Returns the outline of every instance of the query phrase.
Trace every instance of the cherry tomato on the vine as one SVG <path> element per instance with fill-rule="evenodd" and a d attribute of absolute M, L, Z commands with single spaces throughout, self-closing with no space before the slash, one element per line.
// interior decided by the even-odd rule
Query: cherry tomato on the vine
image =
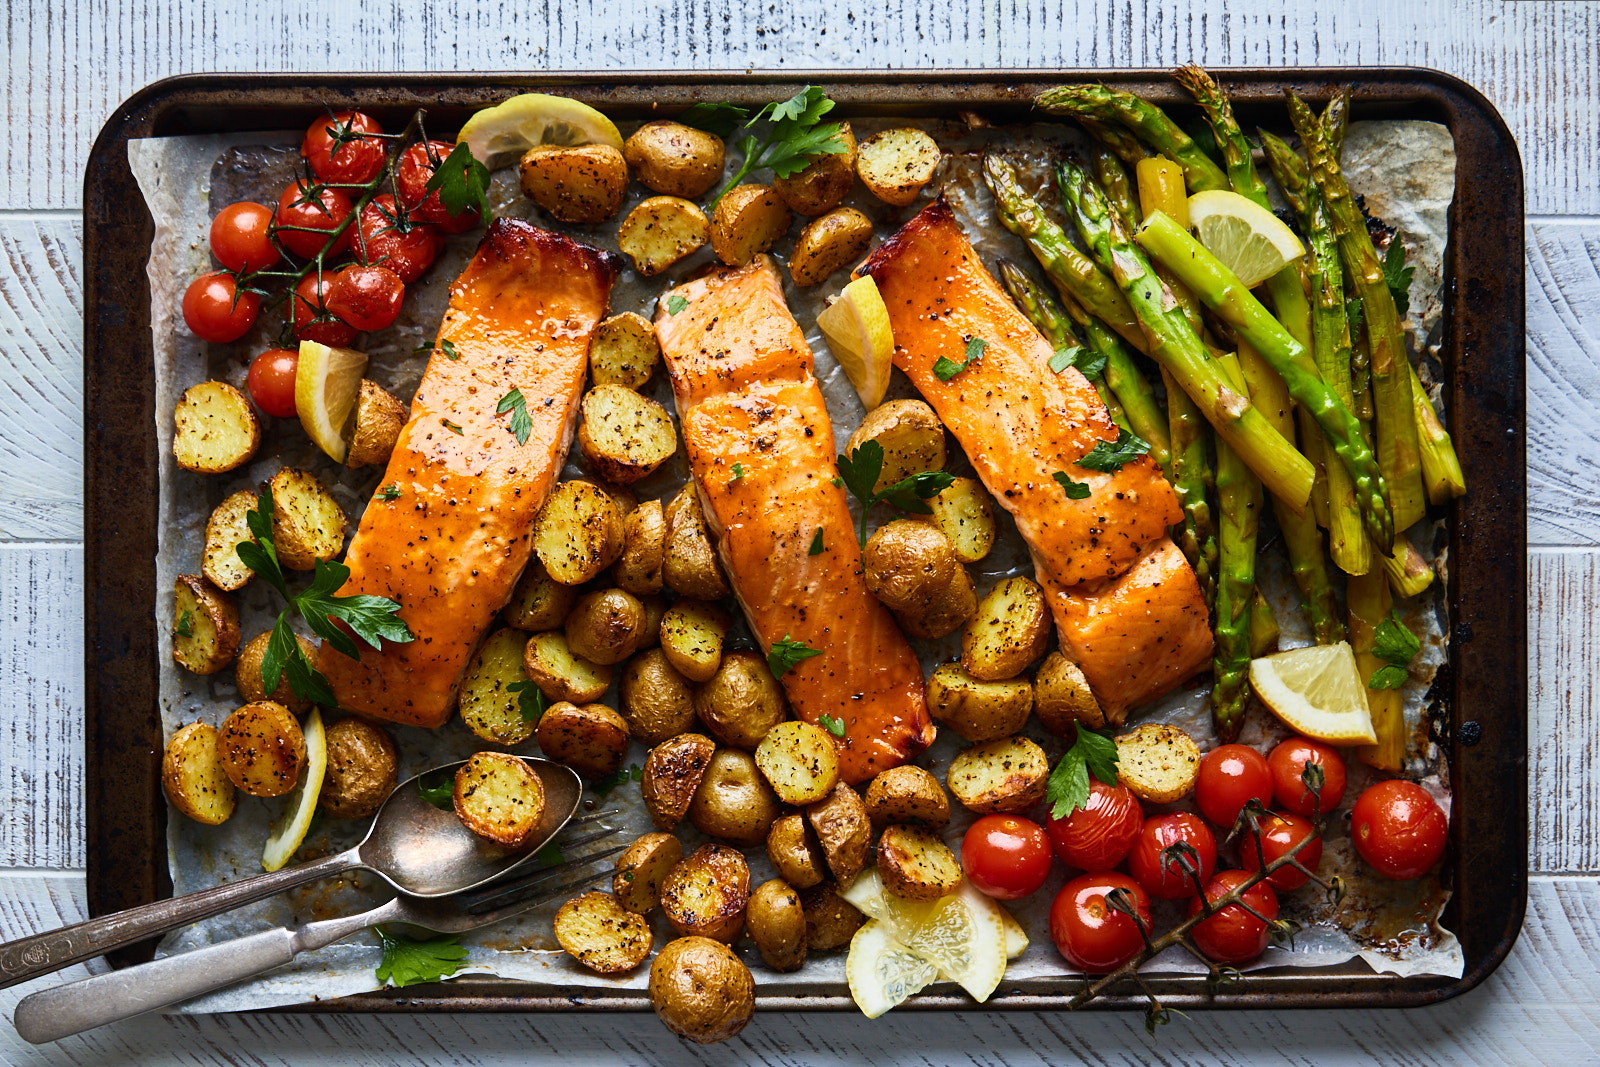
<path fill-rule="evenodd" d="M 240 272 L 252 272 L 270 267 L 281 259 L 280 253 L 270 240 L 270 229 L 274 216 L 273 211 L 265 206 L 250 202 L 237 202 L 222 209 L 213 220 L 209 234 L 209 242 L 213 255 L 228 270 Z"/>
<path fill-rule="evenodd" d="M 1337 807 L 1345 792 L 1347 776 L 1344 761 L 1337 751 L 1328 745 L 1302 737 L 1292 737 L 1278 744 L 1266 758 L 1272 774 L 1274 792 L 1279 808 L 1306 817 L 1328 812 Z M 1307 789 L 1302 778 L 1304 767 L 1309 763 L 1319 765 L 1323 775 L 1323 786 L 1315 796 Z"/>
<path fill-rule="evenodd" d="M 1430 870 L 1443 854 L 1448 834 L 1448 819 L 1428 791 L 1416 783 L 1398 779 L 1377 782 L 1366 789 L 1357 800 L 1352 811 L 1350 836 L 1358 854 L 1379 873 L 1396 880 L 1415 879 Z"/>
<path fill-rule="evenodd" d="M 1207 957 L 1219 963 L 1237 964 L 1253 960 L 1263 952 L 1270 940 L 1270 929 L 1267 923 L 1237 904 L 1230 904 L 1197 924 L 1190 933 L 1195 944 Z M 1278 906 L 1276 893 L 1263 881 L 1246 891 L 1242 899 L 1261 916 L 1269 920 L 1277 918 Z M 1206 887 L 1206 899 L 1213 903 L 1232 892 L 1248 879 L 1248 873 L 1241 870 L 1219 872 Z M 1188 913 L 1192 917 L 1203 909 L 1198 895 L 1191 902 Z"/>
<path fill-rule="evenodd" d="M 1013 900 L 1028 896 L 1039 889 L 1048 877 L 1052 862 L 1051 845 L 1043 828 L 1033 821 L 1013 815 L 993 814 L 977 819 L 963 837 L 960 854 L 963 868 L 969 881 L 981 892 L 996 899 Z"/>
<path fill-rule="evenodd" d="M 1061 819 L 1050 817 L 1047 822 L 1047 831 L 1057 857 L 1070 866 L 1091 872 L 1108 871 L 1121 862 L 1136 838 L 1143 823 L 1143 812 L 1137 797 L 1123 785 L 1111 786 L 1092 779 L 1090 795 L 1085 805 Z"/>
<path fill-rule="evenodd" d="M 407 284 L 417 281 L 432 264 L 443 245 L 443 236 L 437 227 L 411 218 L 401 219 L 393 196 L 385 194 L 376 197 L 362 208 L 358 221 L 358 236 L 354 247 L 357 257 L 364 263 L 383 266 L 391 270 Z"/>
<path fill-rule="evenodd" d="M 295 379 L 299 355 L 294 349 L 272 348 L 257 355 L 251 363 L 247 378 L 248 391 L 255 404 L 268 415 L 280 418 L 288 418 L 296 416 Z"/>
<path fill-rule="evenodd" d="M 1260 818 L 1260 856 L 1257 851 L 1255 834 L 1247 830 L 1238 845 L 1244 870 L 1252 872 L 1260 869 L 1262 858 L 1269 865 L 1313 833 L 1313 827 L 1307 820 L 1291 813 L 1271 813 Z M 1307 883 L 1307 875 L 1294 867 L 1285 865 L 1268 876 L 1267 881 L 1279 891 L 1292 891 Z M 1308 843 L 1296 854 L 1295 860 L 1315 872 L 1322 856 L 1323 842 L 1318 838 Z"/>
<path fill-rule="evenodd" d="M 219 271 L 202 275 L 189 285 L 182 300 L 182 311 L 186 325 L 199 338 L 210 343 L 224 343 L 236 340 L 249 331 L 256 321 L 260 307 L 260 299 L 255 293 L 238 290 L 234 277 L 226 272 Z"/>
<path fill-rule="evenodd" d="M 456 146 L 448 142 L 430 141 L 413 144 L 402 154 L 397 173 L 397 181 L 402 199 L 416 218 L 421 221 L 436 224 L 447 233 L 461 233 L 478 225 L 479 215 L 475 208 L 468 208 L 454 216 L 447 213 L 437 190 L 430 193 L 426 191 L 426 186 L 437 168 Z"/>
<path fill-rule="evenodd" d="M 290 328 L 298 340 L 317 342 L 335 347 L 346 347 L 355 341 L 358 332 L 356 328 L 332 315 L 326 304 L 329 289 L 334 281 L 331 274 L 312 271 L 298 283 L 288 302 L 288 319 Z"/>
<path fill-rule="evenodd" d="M 1118 872 L 1083 875 L 1067 883 L 1054 900 L 1050 913 L 1050 932 L 1059 952 L 1071 964 L 1088 973 L 1109 973 L 1138 953 L 1151 929 L 1149 897 L 1138 883 Z M 1119 888 L 1143 925 L 1144 936 L 1132 917 L 1114 907 L 1106 898 Z"/>
<path fill-rule="evenodd" d="M 345 322 L 360 331 L 372 331 L 385 328 L 394 322 L 401 309 L 405 292 L 404 284 L 398 275 L 385 267 L 353 264 L 338 269 L 325 293 L 327 308 Z"/>
<path fill-rule="evenodd" d="M 356 184 L 369 182 L 382 171 L 385 159 L 385 143 L 382 139 L 365 135 L 382 133 L 381 127 L 373 117 L 358 112 L 344 111 L 314 119 L 303 138 L 301 153 L 318 179 L 324 182 L 339 184 Z"/>
<path fill-rule="evenodd" d="M 1255 749 L 1243 744 L 1227 744 L 1214 749 L 1203 758 L 1199 769 L 1195 792 L 1196 803 L 1203 815 L 1214 825 L 1224 830 L 1231 829 L 1240 811 L 1250 799 L 1255 798 L 1264 807 L 1271 805 L 1273 794 L 1273 778 L 1266 759 Z"/>
<path fill-rule="evenodd" d="M 1216 840 L 1211 830 L 1199 816 L 1186 812 L 1177 812 L 1152 817 L 1145 822 L 1127 857 L 1128 871 L 1153 898 L 1169 900 L 1182 899 L 1195 895 L 1211 878 L 1215 868 L 1217 853 Z M 1174 857 L 1163 863 L 1162 854 L 1168 848 L 1183 842 L 1193 849 L 1197 869 L 1197 878 L 1180 858 Z"/>
<path fill-rule="evenodd" d="M 286 188 L 280 197 L 276 214 L 274 232 L 279 242 L 290 251 L 303 258 L 311 258 L 322 248 L 331 232 L 337 228 L 353 210 L 352 202 L 342 191 L 325 187 L 313 192 L 314 187 L 301 178 Z M 351 236 L 347 227 L 329 250 L 328 255 L 338 255 L 349 247 Z"/>

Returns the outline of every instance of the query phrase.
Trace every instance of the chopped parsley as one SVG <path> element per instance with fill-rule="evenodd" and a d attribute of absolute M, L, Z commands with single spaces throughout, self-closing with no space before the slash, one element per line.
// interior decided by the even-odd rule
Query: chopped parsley
<path fill-rule="evenodd" d="M 815 532 L 814 536 L 810 543 L 808 550 L 808 556 L 815 556 L 820 554 L 824 551 L 823 530 L 819 527 Z"/>
<path fill-rule="evenodd" d="M 1052 818 L 1060 819 L 1085 806 L 1091 793 L 1090 775 L 1107 785 L 1116 786 L 1117 780 L 1118 750 L 1110 731 L 1098 732 L 1079 725 L 1076 742 L 1063 754 L 1047 781 L 1046 798 Z"/>
<path fill-rule="evenodd" d="M 538 723 L 547 708 L 547 699 L 533 680 L 526 679 L 510 683 L 507 687 L 508 692 L 516 695 L 518 702 L 518 711 L 524 723 Z"/>
<path fill-rule="evenodd" d="M 665 305 L 669 315 L 676 315 L 685 309 L 688 305 L 688 301 L 676 293 L 667 295 Z"/>
<path fill-rule="evenodd" d="M 454 775 L 448 768 L 442 768 L 418 777 L 418 787 L 420 795 L 425 801 L 442 810 L 453 811 L 453 797 Z"/>
<path fill-rule="evenodd" d="M 447 429 L 458 435 L 465 435 L 461 426 L 441 417 L 440 421 L 443 426 Z"/>
<path fill-rule="evenodd" d="M 1125 464 L 1149 452 L 1150 445 L 1125 428 L 1120 428 L 1116 442 L 1100 441 L 1085 455 L 1077 461 L 1077 465 L 1085 469 L 1114 474 Z"/>
<path fill-rule="evenodd" d="M 382 487 L 379 492 L 380 499 L 384 501 L 391 501 L 397 498 L 401 495 L 400 491 L 395 483 L 391 483 Z"/>
<path fill-rule="evenodd" d="M 1084 376 L 1092 381 L 1103 373 L 1108 357 L 1103 353 L 1096 353 L 1076 343 L 1070 343 L 1055 350 L 1047 365 L 1052 372 L 1059 374 L 1063 372 L 1069 367 L 1076 367 Z"/>
<path fill-rule="evenodd" d="M 1408 666 L 1420 650 L 1420 641 L 1402 622 L 1398 612 L 1391 611 L 1391 618 L 1380 622 L 1374 631 L 1372 654 L 1375 658 L 1385 661 L 1386 665 L 1377 669 L 1368 682 L 1368 689 L 1397 689 L 1403 686 L 1408 677 Z"/>
<path fill-rule="evenodd" d="M 192 621 L 192 612 L 185 610 L 179 616 L 175 627 L 177 635 L 187 638 L 193 636 Z"/>
<path fill-rule="evenodd" d="M 526 444 L 532 431 L 532 422 L 527 410 L 526 400 L 518 388 L 514 387 L 505 394 L 498 403 L 496 410 L 497 416 L 511 411 L 510 429 L 520 445 Z"/>
<path fill-rule="evenodd" d="M 827 714 L 820 715 L 817 723 L 837 738 L 843 738 L 846 733 L 845 727 L 842 721 Z"/>
<path fill-rule="evenodd" d="M 786 632 L 784 637 L 772 645 L 767 657 L 769 668 L 776 679 L 804 660 L 822 654 L 821 650 L 812 648 L 802 641 L 793 640 Z"/>
<path fill-rule="evenodd" d="M 1414 266 L 1405 266 L 1405 249 L 1397 234 L 1391 240 L 1383 258 L 1382 267 L 1385 282 L 1393 297 L 1397 314 L 1404 317 L 1409 308 L 1409 290 L 1415 270 Z"/>
<path fill-rule="evenodd" d="M 737 481 L 742 480 L 744 476 L 744 471 L 740 462 L 734 462 L 732 469 L 731 481 Z"/>
<path fill-rule="evenodd" d="M 438 347 L 443 354 L 452 361 L 460 360 L 460 354 L 450 339 L 445 339 L 438 342 Z"/>
<path fill-rule="evenodd" d="M 637 763 L 626 769 L 621 769 L 597 780 L 590 788 L 602 799 L 617 787 L 631 781 L 642 780 L 642 769 Z"/>
<path fill-rule="evenodd" d="M 1087 483 L 1074 481 L 1065 471 L 1057 471 L 1052 478 L 1061 485 L 1068 499 L 1084 499 L 1090 497 L 1090 488 Z"/>
<path fill-rule="evenodd" d="M 988 343 L 979 337 L 973 337 L 968 340 L 963 361 L 958 363 L 942 355 L 935 362 L 933 370 L 940 381 L 947 382 L 980 361 Z"/>

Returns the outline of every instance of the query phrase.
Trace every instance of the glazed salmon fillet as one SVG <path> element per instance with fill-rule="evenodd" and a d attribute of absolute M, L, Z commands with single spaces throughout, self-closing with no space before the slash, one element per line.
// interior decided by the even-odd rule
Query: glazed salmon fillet
<path fill-rule="evenodd" d="M 380 484 L 398 493 L 378 492 L 369 502 L 345 559 L 351 573 L 340 594 L 371 594 L 395 599 L 416 640 L 376 650 L 362 646 L 359 662 L 324 644 L 318 661 L 342 707 L 372 718 L 433 728 L 447 722 L 466 663 L 531 557 L 531 528 L 565 461 L 577 419 L 591 335 L 605 312 L 620 262 L 615 256 L 518 220 L 502 218 L 492 222 L 472 261 L 453 285 L 440 336 Z M 521 445 L 497 405 L 515 387 L 524 396 L 533 431 Z"/>
<path fill-rule="evenodd" d="M 738 599 L 764 652 L 786 637 L 820 651 L 779 677 L 796 716 L 815 724 L 824 714 L 843 723 L 845 734 L 838 742 L 842 777 L 854 784 L 910 759 L 932 743 L 936 730 L 926 710 L 921 665 L 889 612 L 866 590 L 861 555 L 844 489 L 836 485 L 835 438 L 804 335 L 785 305 L 779 276 L 764 255 L 745 268 L 715 272 L 672 290 L 689 303 L 674 315 L 664 307 L 657 312 L 656 331 L 674 390 L 688 457 L 718 550 Z M 822 549 L 813 556 L 809 550 L 820 531 Z"/>
<path fill-rule="evenodd" d="M 1038 581 L 1048 590 L 1063 651 L 1073 654 L 1108 713 L 1161 696 L 1208 664 L 1212 648 L 1207 611 L 1197 581 L 1180 553 L 1168 552 L 1167 528 L 1182 518 L 1176 495 L 1153 460 L 1143 454 L 1106 473 L 1077 465 L 1100 442 L 1116 442 L 1119 432 L 1092 385 L 1072 366 L 1056 374 L 1048 365 L 1053 349 L 1011 301 L 977 257 L 942 195 L 878 248 L 856 273 L 873 277 L 888 310 L 895 341 L 894 360 L 957 438 L 989 492 L 1011 513 L 1032 554 Z M 1141 618 L 1126 625 L 1138 648 L 1107 640 L 1107 620 L 1086 605 L 1137 606 Z M 973 338 L 984 341 L 982 356 L 945 382 L 933 370 L 941 356 L 961 365 Z M 1089 486 L 1087 497 L 1071 499 L 1055 475 Z"/>

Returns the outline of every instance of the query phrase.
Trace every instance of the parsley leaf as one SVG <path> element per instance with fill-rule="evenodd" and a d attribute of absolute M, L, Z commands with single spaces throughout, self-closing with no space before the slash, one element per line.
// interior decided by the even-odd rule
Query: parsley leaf
<path fill-rule="evenodd" d="M 1375 670 L 1368 682 L 1368 688 L 1374 690 L 1390 690 L 1402 688 L 1409 676 L 1409 672 L 1405 668 L 1392 665 L 1386 665 Z"/>
<path fill-rule="evenodd" d="M 436 168 L 425 186 L 425 193 L 438 192 L 446 212 L 451 216 L 458 216 L 468 209 L 475 209 L 481 217 L 489 214 L 486 194 L 491 174 L 486 165 L 476 159 L 465 142 L 459 142 Z"/>
<path fill-rule="evenodd" d="M 460 359 L 460 354 L 451 340 L 445 339 L 438 342 L 438 347 L 445 356 L 453 361 Z"/>
<path fill-rule="evenodd" d="M 712 134 L 725 140 L 744 123 L 749 114 L 748 109 L 725 102 L 701 102 L 690 106 L 677 117 L 677 122 Z"/>
<path fill-rule="evenodd" d="M 1350 297 L 1345 300 L 1345 309 L 1351 335 L 1353 340 L 1358 337 L 1363 321 L 1364 311 L 1361 299 L 1357 297 Z"/>
<path fill-rule="evenodd" d="M 604 798 L 617 787 L 631 781 L 639 781 L 642 777 L 642 768 L 637 764 L 632 764 L 629 768 L 616 771 L 597 780 L 591 787 L 598 797 Z"/>
<path fill-rule="evenodd" d="M 273 539 L 274 505 L 270 493 L 260 493 L 257 499 L 257 507 L 247 513 L 246 518 L 253 540 L 240 542 L 236 547 L 236 551 L 242 561 L 257 575 L 264 578 L 287 599 L 289 596 L 285 578 L 277 558 Z"/>
<path fill-rule="evenodd" d="M 835 737 L 842 738 L 846 735 L 845 727 L 842 721 L 824 713 L 818 720 L 818 724 Z"/>
<path fill-rule="evenodd" d="M 441 810 L 454 811 L 453 798 L 454 774 L 446 768 L 442 768 L 436 771 L 418 777 L 418 791 L 424 800 Z"/>
<path fill-rule="evenodd" d="M 1368 689 L 1397 689 L 1403 686 L 1408 677 L 1408 665 L 1420 650 L 1420 641 L 1404 624 L 1397 611 L 1391 611 L 1391 617 L 1379 623 L 1374 631 L 1372 655 L 1388 664 L 1375 671 L 1368 683 Z"/>
<path fill-rule="evenodd" d="M 391 501 L 397 498 L 401 495 L 400 491 L 395 483 L 391 483 L 382 487 L 379 492 L 379 498 L 384 501 Z"/>
<path fill-rule="evenodd" d="M 963 360 L 960 364 L 942 355 L 936 360 L 933 369 L 940 381 L 947 382 L 980 361 L 988 343 L 981 338 L 972 336 L 967 343 Z"/>
<path fill-rule="evenodd" d="M 1058 471 L 1053 475 L 1053 479 L 1062 486 L 1068 499 L 1085 499 L 1089 497 L 1091 492 L 1088 483 L 1073 481 L 1065 471 Z"/>
<path fill-rule="evenodd" d="M 839 136 L 841 126 L 836 123 L 820 124 L 821 118 L 834 108 L 834 103 L 820 87 L 808 86 L 787 100 L 769 104 L 758 111 L 745 128 L 750 128 L 763 121 L 770 121 L 770 126 L 765 136 L 759 139 L 751 133 L 737 142 L 744 158 L 732 179 L 712 201 L 706 212 L 712 212 L 723 195 L 755 169 L 770 168 L 777 177 L 789 177 L 797 173 L 818 156 L 846 152 L 846 145 Z"/>
<path fill-rule="evenodd" d="M 337 705 L 337 701 L 325 676 L 311 664 L 304 654 L 289 620 L 290 609 L 285 609 L 278 616 L 262 659 L 261 668 L 262 682 L 266 693 L 274 692 L 286 671 L 292 692 L 298 697 L 322 705 L 332 707 Z"/>
<path fill-rule="evenodd" d="M 546 698 L 535 682 L 527 679 L 508 684 L 507 691 L 517 696 L 519 713 L 524 723 L 538 723 L 548 706 Z"/>
<path fill-rule="evenodd" d="M 193 636 L 192 621 L 192 613 L 189 611 L 183 611 L 179 616 L 175 628 L 176 633 L 180 636 L 188 638 Z"/>
<path fill-rule="evenodd" d="M 1415 270 L 1414 266 L 1405 266 L 1405 249 L 1397 234 L 1392 238 L 1383 258 L 1382 268 L 1385 281 L 1393 297 L 1397 314 L 1403 316 L 1407 313 L 1409 306 L 1409 290 Z"/>
<path fill-rule="evenodd" d="M 397 615 L 400 605 L 392 599 L 368 595 L 335 596 L 335 592 L 347 582 L 350 571 L 343 563 L 318 560 L 315 565 L 313 584 L 292 602 L 311 629 L 343 654 L 355 659 L 359 654 L 356 645 L 345 632 L 331 621 L 336 619 L 344 623 L 362 640 L 375 649 L 382 649 L 381 639 L 404 644 L 415 639 L 407 624 Z"/>
<path fill-rule="evenodd" d="M 1150 445 L 1125 428 L 1120 428 L 1116 442 L 1100 441 L 1084 456 L 1077 461 L 1077 465 L 1085 469 L 1109 473 L 1117 472 L 1125 464 L 1149 452 Z"/>
<path fill-rule="evenodd" d="M 744 475 L 744 471 L 741 463 L 735 462 L 732 468 L 731 481 L 737 481 L 743 479 Z"/>
<path fill-rule="evenodd" d="M 398 987 L 414 984 L 436 982 L 456 973 L 469 951 L 453 936 L 441 935 L 425 941 L 414 940 L 394 932 L 385 925 L 373 927 L 383 948 L 383 958 L 376 971 L 376 977 L 383 986 L 391 983 Z"/>
<path fill-rule="evenodd" d="M 532 430 L 532 422 L 528 413 L 525 399 L 518 388 L 514 387 L 505 394 L 498 403 L 496 410 L 497 415 L 511 411 L 510 428 L 520 445 L 526 445 Z"/>
<path fill-rule="evenodd" d="M 847 455 L 839 454 L 837 463 L 844 486 L 862 503 L 857 536 L 864 546 L 866 538 L 866 522 L 869 511 L 877 503 L 887 503 L 911 514 L 931 514 L 931 508 L 924 502 L 940 493 L 954 481 L 954 476 L 942 471 L 918 473 L 894 483 L 877 493 L 875 487 L 883 466 L 884 450 L 880 442 L 870 438 Z"/>
<path fill-rule="evenodd" d="M 793 640 L 787 632 L 784 637 L 774 644 L 768 654 L 767 661 L 774 678 L 779 677 L 804 660 L 822 654 L 821 650 L 812 648 L 802 641 Z"/>
<path fill-rule="evenodd" d="M 1085 806 L 1091 792 L 1090 775 L 1107 785 L 1115 786 L 1117 779 L 1118 751 L 1110 731 L 1098 732 L 1079 725 L 1076 742 L 1064 754 L 1053 770 L 1047 782 L 1046 797 L 1052 818 L 1060 819 Z"/>
<path fill-rule="evenodd" d="M 824 550 L 823 531 L 820 527 L 816 530 L 808 549 L 808 556 L 815 556 L 821 554 Z"/>
<path fill-rule="evenodd" d="M 1053 372 L 1059 374 L 1069 367 L 1076 367 L 1084 376 L 1092 381 L 1102 374 L 1107 362 L 1107 356 L 1103 353 L 1096 353 L 1074 342 L 1070 342 L 1056 350 L 1048 362 L 1049 369 Z"/>
<path fill-rule="evenodd" d="M 876 496 L 877 502 L 884 502 L 912 514 L 932 514 L 932 509 L 924 502 L 934 497 L 954 483 L 954 476 L 942 471 L 916 473 L 889 486 Z"/>
<path fill-rule="evenodd" d="M 667 295 L 665 305 L 669 315 L 676 315 L 685 309 L 688 305 L 688 301 L 676 293 Z"/>
<path fill-rule="evenodd" d="M 440 421 L 443 427 L 458 435 L 464 436 L 464 432 L 461 426 L 441 417 Z"/>
<path fill-rule="evenodd" d="M 845 486 L 862 504 L 864 512 L 874 499 L 877 480 L 882 470 L 884 450 L 880 442 L 869 438 L 847 456 L 842 454 L 837 457 L 837 468 Z"/>

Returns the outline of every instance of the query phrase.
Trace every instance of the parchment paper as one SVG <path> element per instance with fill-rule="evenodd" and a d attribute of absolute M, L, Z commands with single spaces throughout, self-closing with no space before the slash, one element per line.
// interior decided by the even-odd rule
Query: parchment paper
<path fill-rule="evenodd" d="M 282 311 L 265 311 L 256 330 L 237 344 L 207 346 L 189 334 L 176 310 L 189 279 L 209 266 L 206 233 L 214 211 L 240 198 L 272 203 L 294 173 L 298 132 L 166 137 L 132 142 L 129 159 L 157 224 L 149 264 L 157 388 L 156 427 L 162 455 L 157 618 L 165 630 L 172 625 L 171 583 L 178 574 L 198 572 L 206 518 L 226 494 L 263 484 L 283 464 L 311 469 L 332 489 L 354 526 L 383 469 L 348 471 L 322 456 L 295 423 L 264 417 L 263 445 L 255 461 L 228 475 L 207 477 L 176 469 L 170 453 L 173 405 L 183 388 L 210 377 L 243 387 L 249 360 L 277 334 Z M 1434 875 L 1405 885 L 1380 880 L 1355 859 L 1347 838 L 1348 808 L 1374 775 L 1352 759 L 1345 803 L 1330 825 L 1320 872 L 1341 875 L 1350 889 L 1341 906 L 1332 906 L 1312 887 L 1282 896 L 1283 913 L 1304 925 L 1291 950 L 1274 946 L 1251 968 L 1328 966 L 1359 956 L 1380 972 L 1460 975 L 1464 962 L 1454 937 L 1435 924 L 1449 893 Z M 1438 324 L 1446 209 L 1453 195 L 1454 157 L 1449 131 L 1428 122 L 1353 123 L 1346 148 L 1350 183 L 1399 230 L 1417 270 L 1407 327 L 1420 348 Z M 963 123 L 925 122 L 948 154 L 920 201 L 902 210 L 882 205 L 858 186 L 848 202 L 866 213 L 885 237 L 942 188 L 986 264 L 1003 255 L 1033 270 L 1027 247 L 996 222 L 977 167 L 987 146 L 1002 146 L 1016 159 L 1044 204 L 1055 203 L 1047 166 L 1079 134 L 1059 125 L 973 130 Z M 372 990 L 380 952 L 373 935 L 365 934 L 299 958 L 271 975 L 192 1002 L 180 1010 L 199 1012 L 264 1008 Z M 175 813 L 169 818 L 168 849 L 175 894 L 259 873 L 261 848 L 283 801 L 241 796 L 235 816 L 222 827 L 204 827 Z M 551 907 L 463 938 L 471 953 L 463 968 L 577 989 L 645 988 L 648 967 L 614 980 L 591 974 L 558 950 L 550 931 Z M 455 237 L 428 275 L 409 289 L 405 313 L 392 328 L 361 339 L 373 362 L 367 375 L 406 400 L 414 391 L 426 361 L 413 349 L 434 337 L 452 281 L 476 247 L 478 231 Z M 306 887 L 175 932 L 162 943 L 163 955 L 274 927 L 363 910 L 387 898 L 373 876 L 354 876 Z M 1444 656 L 1448 629 L 1441 582 L 1401 610 L 1424 645 L 1405 690 L 1406 718 L 1414 738 L 1408 770 L 1448 806 L 1448 773 L 1430 736 L 1426 693 Z M 790 306 L 808 335 L 840 448 L 865 412 L 814 324 L 816 315 L 847 278 L 843 272 L 813 290 L 786 287 Z M 205 678 L 176 669 L 165 646 L 160 656 L 163 725 L 168 735 L 195 718 L 218 724 L 240 703 L 230 670 Z M 1059 865 L 1044 889 L 1011 908 L 1033 943 L 1008 969 L 1006 982 L 1071 975 L 1048 937 L 1047 909 L 1067 874 Z M 485 747 L 456 720 L 436 732 L 393 726 L 403 778 Z M 1129 724 L 1161 720 L 1182 725 L 1207 750 L 1215 744 L 1204 677 L 1129 716 Z M 1263 553 L 1260 583 L 1275 607 L 1286 649 L 1311 642 L 1280 547 Z M 625 269 L 612 295 L 612 310 L 652 315 L 656 296 L 714 260 L 705 248 L 654 280 Z M 797 976 L 771 973 L 746 940 L 738 946 L 765 991 L 805 982 L 843 981 L 844 952 L 814 956 Z M 998 507 L 1000 534 L 994 553 L 973 569 L 981 593 L 1002 577 L 1031 572 L 1023 542 Z M 245 639 L 269 629 L 282 603 L 264 583 L 254 581 L 237 595 Z M 637 785 L 630 783 L 597 802 L 629 836 L 650 828 Z M 518 192 L 513 168 L 494 175 L 491 212 L 552 224 Z M 301 860 L 350 846 L 365 830 L 365 822 L 326 820 L 301 849 Z M 681 454 L 635 488 L 641 499 L 670 495 L 688 474 Z M 1253 704 L 1241 740 L 1263 748 L 1287 733 L 1264 708 Z M 921 761 L 940 778 L 962 741 L 947 729 Z M 598 246 L 616 250 L 615 220 L 597 227 L 557 227 Z M 926 670 L 956 654 L 957 639 L 917 643 Z M 1147 963 L 1152 972 L 1198 972 L 1200 968 L 1180 952 Z M 755 884 L 773 875 L 762 848 L 746 850 Z M 1431 561 L 1439 531 L 1422 523 L 1411 535 Z M 670 388 L 659 372 L 644 391 L 673 410 Z M 958 809 L 945 838 L 955 846 L 973 817 Z M 1064 746 L 1034 725 L 1028 731 L 1054 759 Z M 1157 928 L 1178 919 L 1178 906 L 1157 901 Z M 652 919 L 658 946 L 674 935 L 657 912 Z M 889 397 L 916 395 L 896 370 Z M 970 474 L 970 466 L 952 442 L 950 470 Z M 702 839 L 686 822 L 678 830 L 688 850 Z M 858 138 L 891 122 L 855 120 Z M 634 186 L 618 220 L 647 193 Z M 1277 537 L 1269 518 L 1263 524 L 1263 545 Z M 741 623 L 732 640 L 754 647 Z M 643 764 L 644 748 L 635 744 L 628 762 Z M 569 461 L 566 477 L 585 474 Z"/>

